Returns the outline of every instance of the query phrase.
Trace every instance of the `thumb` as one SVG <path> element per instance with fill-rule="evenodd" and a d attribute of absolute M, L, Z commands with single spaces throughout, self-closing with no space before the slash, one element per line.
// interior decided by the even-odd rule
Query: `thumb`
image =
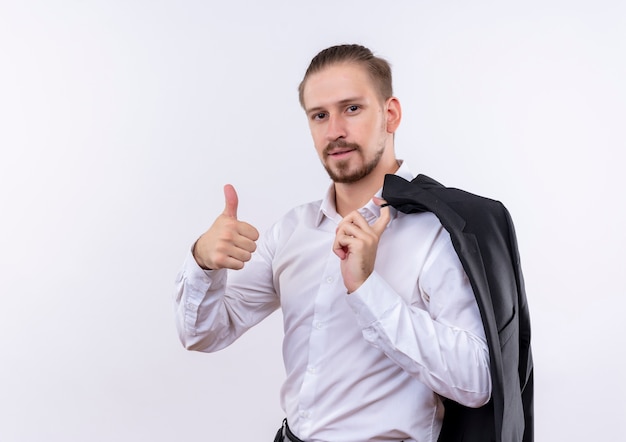
<path fill-rule="evenodd" d="M 235 189 L 232 185 L 228 184 L 224 186 L 225 208 L 223 214 L 236 219 L 237 217 L 238 200 L 238 196 Z"/>

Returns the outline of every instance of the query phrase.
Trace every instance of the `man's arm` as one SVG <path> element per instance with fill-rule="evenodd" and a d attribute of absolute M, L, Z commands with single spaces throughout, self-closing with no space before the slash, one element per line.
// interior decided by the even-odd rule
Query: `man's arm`
<path fill-rule="evenodd" d="M 442 253 L 431 262 L 430 269 L 423 272 L 417 284 L 417 295 L 425 302 L 409 304 L 375 271 L 360 288 L 348 297 L 348 302 L 354 311 L 365 340 L 381 350 L 404 370 L 428 386 L 436 393 L 469 407 L 479 407 L 488 402 L 491 392 L 491 382 L 489 352 L 479 311 L 470 285 L 460 263 L 450 262 L 449 253 Z"/>
<path fill-rule="evenodd" d="M 365 339 L 380 349 L 406 371 L 427 385 L 438 394 L 470 407 L 482 406 L 489 400 L 491 392 L 491 381 L 488 349 L 478 307 L 468 279 L 452 246 L 449 235 L 441 235 L 437 246 L 432 249 L 429 263 L 420 276 L 417 289 L 421 298 L 425 300 L 426 308 L 408 304 L 374 270 L 378 242 L 384 231 L 389 219 L 388 210 L 383 208 L 379 219 L 370 227 L 357 211 L 347 216 L 338 227 L 334 248 L 336 253 L 342 260 L 341 267 L 345 285 L 349 294 L 348 301 L 356 315 Z"/>
<path fill-rule="evenodd" d="M 181 341 L 187 349 L 210 352 L 226 347 L 252 326 L 259 322 L 277 308 L 279 303 L 271 284 L 271 267 L 267 259 L 255 252 L 258 233 L 254 227 L 237 219 L 237 194 L 232 186 L 227 185 L 224 189 L 226 203 L 224 211 L 198 240 L 188 255 L 176 280 L 175 305 L 177 327 Z M 227 269 L 237 270 L 237 284 L 228 283 Z"/>

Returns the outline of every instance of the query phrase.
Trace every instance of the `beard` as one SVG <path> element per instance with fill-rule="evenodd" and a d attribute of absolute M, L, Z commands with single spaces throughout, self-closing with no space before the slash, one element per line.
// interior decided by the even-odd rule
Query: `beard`
<path fill-rule="evenodd" d="M 361 146 L 355 143 L 349 143 L 342 140 L 339 140 L 328 144 L 324 151 L 324 158 L 323 165 L 332 181 L 336 183 L 340 183 L 349 184 L 357 182 L 370 174 L 374 170 L 381 160 L 385 147 L 383 146 L 375 152 L 374 157 L 367 161 L 363 154 Z M 330 152 L 337 147 L 346 147 L 354 150 L 354 153 L 361 157 L 361 162 L 358 167 L 350 169 L 350 160 L 337 161 L 332 169 L 326 160 Z"/>

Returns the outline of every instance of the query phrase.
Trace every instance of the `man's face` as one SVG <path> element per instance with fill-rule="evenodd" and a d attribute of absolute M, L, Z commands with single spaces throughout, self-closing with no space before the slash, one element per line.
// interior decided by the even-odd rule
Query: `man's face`
<path fill-rule="evenodd" d="M 343 63 L 330 66 L 312 75 L 306 80 L 303 96 L 303 101 L 315 147 L 322 162 L 332 180 L 339 183 L 352 183 L 358 181 L 373 171 L 378 165 L 389 143 L 392 134 L 387 131 L 385 104 L 376 92 L 372 81 L 363 67 L 353 63 Z"/>

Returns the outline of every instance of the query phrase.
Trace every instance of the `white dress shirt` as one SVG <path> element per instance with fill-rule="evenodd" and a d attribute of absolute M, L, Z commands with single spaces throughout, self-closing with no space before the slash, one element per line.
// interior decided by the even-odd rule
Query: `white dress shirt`
<path fill-rule="evenodd" d="M 359 289 L 348 295 L 342 280 L 339 258 L 332 251 L 335 230 L 341 219 L 334 207 L 334 190 L 332 184 L 324 200 L 295 207 L 261 237 L 251 260 L 241 271 L 206 271 L 200 268 L 189 253 L 177 280 L 176 305 L 178 330 L 182 342 L 188 349 L 210 352 L 222 349 L 278 308 L 282 308 L 284 320 L 283 352 L 286 376 L 281 392 L 281 402 L 293 434 L 308 442 L 418 441 L 435 442 L 438 437 L 444 412 L 443 396 L 468 406 L 481 406 L 489 400 L 491 389 L 488 349 L 478 308 L 467 277 L 453 248 L 449 235 L 432 212 L 406 215 L 391 208 L 392 218 L 379 243 L 374 272 Z M 380 208 L 371 201 L 359 211 L 371 224 L 380 215 Z M 407 179 L 413 178 L 403 163 L 397 174 Z"/>

